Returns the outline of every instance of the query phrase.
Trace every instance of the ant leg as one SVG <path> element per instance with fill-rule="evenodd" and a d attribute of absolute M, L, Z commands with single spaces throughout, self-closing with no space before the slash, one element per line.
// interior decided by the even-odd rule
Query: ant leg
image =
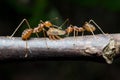
<path fill-rule="evenodd" d="M 75 27 L 73 30 L 74 30 L 73 35 L 75 39 L 75 33 L 76 35 L 75 31 Z"/>
<path fill-rule="evenodd" d="M 27 52 L 28 48 L 27 40 L 26 39 L 26 43 L 25 54 L 25 59 L 28 55 L 28 50 Z"/>
<path fill-rule="evenodd" d="M 62 29 L 62 26 L 66 24 L 65 23 L 70 19 L 66 19 L 58 28 L 58 29 Z"/>
<path fill-rule="evenodd" d="M 21 26 L 23 23 L 23 22 L 27 22 L 26 23 L 29 28 L 31 28 L 29 22 L 28 23 L 27 19 L 23 19 L 15 30 L 10 37 L 10 38 L 13 37 L 16 32 Z"/>
<path fill-rule="evenodd" d="M 53 35 L 51 35 L 52 39 L 55 40 L 56 40 L 55 36 Z"/>
<path fill-rule="evenodd" d="M 52 40 L 53 40 L 53 39 L 52 35 L 49 35 L 49 39 Z"/>
<path fill-rule="evenodd" d="M 52 39 L 52 38 L 49 34 L 48 36 L 51 41 Z"/>
<path fill-rule="evenodd" d="M 57 35 L 54 36 L 58 39 L 60 39 L 62 38 Z"/>
<path fill-rule="evenodd" d="M 13 37 L 16 32 L 21 26 L 25 21 L 26 23 L 30 30 L 30 27 L 31 29 L 29 22 L 28 23 L 27 19 L 23 19 L 17 27 L 10 37 L 11 39 Z M 26 41 L 26 50 L 25 48 L 26 52 L 25 57 L 27 57 L 28 56 L 27 51 L 28 50 L 31 52 L 28 47 L 27 40 Z"/>
<path fill-rule="evenodd" d="M 36 32 L 36 36 L 39 38 L 38 32 L 37 34 Z"/>
<path fill-rule="evenodd" d="M 65 23 L 70 19 L 66 19 L 59 27 L 61 30 L 62 28 L 62 26 L 66 24 Z"/>
<path fill-rule="evenodd" d="M 76 43 L 76 37 L 75 33 L 76 35 L 75 27 L 73 27 L 74 29 L 73 28 L 74 31 L 73 33 L 74 39 Z M 75 44 L 74 42 L 74 47 L 75 45 Z"/>
<path fill-rule="evenodd" d="M 53 27 L 55 27 L 59 29 L 62 29 L 63 25 L 70 19 L 67 19 L 63 22 L 65 23 L 63 23 L 59 26 L 53 25 Z"/>
<path fill-rule="evenodd" d="M 47 44 L 46 36 L 45 31 L 46 31 L 43 27 L 43 33 L 45 38 L 45 42 L 48 49 L 49 49 L 48 45 Z M 49 37 L 50 39 L 50 36 Z"/>
<path fill-rule="evenodd" d="M 78 31 L 76 31 L 76 36 L 78 36 Z"/>
<path fill-rule="evenodd" d="M 25 58 L 28 57 L 28 52 L 32 53 L 32 52 L 29 48 L 27 40 L 25 40 L 26 45 L 24 46 L 26 46 L 25 49 Z"/>
<path fill-rule="evenodd" d="M 64 36 L 69 37 L 69 34 L 71 33 L 66 33 L 66 35 Z"/>
<path fill-rule="evenodd" d="M 84 34 L 84 31 L 82 31 L 82 38 Z"/>
<path fill-rule="evenodd" d="M 102 27 L 99 27 L 95 21 L 91 19 L 89 22 L 90 24 L 90 22 L 94 23 L 95 26 L 105 35 L 106 35 L 101 28 Z"/>
<path fill-rule="evenodd" d="M 58 29 L 62 29 L 62 28 L 58 26 L 53 24 L 52 26 Z"/>
<path fill-rule="evenodd" d="M 56 39 L 55 36 L 51 35 L 49 35 L 49 39 L 51 40 L 55 40 Z"/>

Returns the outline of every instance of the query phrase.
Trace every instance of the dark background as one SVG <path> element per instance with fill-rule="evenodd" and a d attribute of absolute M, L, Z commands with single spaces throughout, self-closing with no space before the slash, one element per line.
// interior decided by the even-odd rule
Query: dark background
<path fill-rule="evenodd" d="M 83 25 L 85 21 L 90 21 L 88 20 L 92 19 L 102 28 L 105 33 L 118 33 L 120 28 L 119 29 L 120 15 L 120 0 L 0 0 L 0 35 L 3 36 L 7 36 L 12 34 L 12 33 L 21 21 L 25 18 L 30 22 L 31 27 L 35 27 L 39 24 L 40 20 L 44 20 L 42 21 L 48 20 L 53 21 L 53 23 L 57 25 L 61 25 L 68 17 L 70 19 L 69 23 L 73 24 L 74 25 L 81 26 Z M 21 62 L 23 61 L 4 62 L 0 63 L 0 71 L 1 75 L 0 76 L 0 80 L 51 80 L 100 80 L 118 80 L 120 79 L 119 74 L 120 76 L 120 59 L 116 59 L 112 65 L 109 65 L 104 63 L 100 63 L 88 61 L 27 61 Z M 18 31 L 15 36 L 20 36 L 22 32 L 26 27 L 24 24 Z M 57 20 L 51 20 L 55 18 L 56 17 L 60 18 Z M 102 33 L 98 30 L 97 29 L 95 33 Z M 66 26 L 63 27 L 66 28 Z"/>

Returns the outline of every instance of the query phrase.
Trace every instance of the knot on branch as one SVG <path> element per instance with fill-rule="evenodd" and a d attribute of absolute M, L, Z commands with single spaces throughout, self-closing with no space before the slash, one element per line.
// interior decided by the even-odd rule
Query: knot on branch
<path fill-rule="evenodd" d="M 104 59 L 105 59 L 108 64 L 110 64 L 114 61 L 113 60 L 114 55 L 115 57 L 116 49 L 115 45 L 116 43 L 114 39 L 110 39 L 110 41 L 107 46 L 103 49 L 103 54 L 102 55 Z"/>

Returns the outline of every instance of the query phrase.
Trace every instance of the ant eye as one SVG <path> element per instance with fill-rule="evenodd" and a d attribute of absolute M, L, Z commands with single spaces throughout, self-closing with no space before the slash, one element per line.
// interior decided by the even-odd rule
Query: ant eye
<path fill-rule="evenodd" d="M 48 27 L 52 26 L 52 23 L 48 21 L 47 21 L 43 24 L 47 27 Z"/>

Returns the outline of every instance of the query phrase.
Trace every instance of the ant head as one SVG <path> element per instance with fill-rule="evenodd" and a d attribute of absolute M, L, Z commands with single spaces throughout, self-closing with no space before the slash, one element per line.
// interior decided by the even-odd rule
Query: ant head
<path fill-rule="evenodd" d="M 70 30 L 74 30 L 74 26 L 73 25 L 69 25 L 67 29 Z"/>
<path fill-rule="evenodd" d="M 71 28 L 75 27 L 71 24 L 67 27 Z"/>
<path fill-rule="evenodd" d="M 69 25 L 71 26 L 67 26 L 69 27 L 65 30 L 68 35 L 70 35 L 68 34 L 74 31 L 73 25 Z"/>
<path fill-rule="evenodd" d="M 94 31 L 96 30 L 95 26 L 94 26 L 91 24 L 87 22 L 85 22 L 85 24 L 83 26 L 84 29 L 89 32 Z"/>
<path fill-rule="evenodd" d="M 45 21 L 44 24 L 46 27 L 51 27 L 52 25 L 53 24 L 49 21 Z"/>

